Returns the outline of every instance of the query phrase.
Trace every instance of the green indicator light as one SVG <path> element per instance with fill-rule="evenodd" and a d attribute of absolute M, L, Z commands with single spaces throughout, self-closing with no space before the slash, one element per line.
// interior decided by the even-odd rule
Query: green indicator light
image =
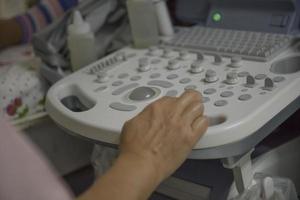
<path fill-rule="evenodd" d="M 212 16 L 213 21 L 216 22 L 220 22 L 222 18 L 221 14 L 219 13 L 214 13 Z"/>

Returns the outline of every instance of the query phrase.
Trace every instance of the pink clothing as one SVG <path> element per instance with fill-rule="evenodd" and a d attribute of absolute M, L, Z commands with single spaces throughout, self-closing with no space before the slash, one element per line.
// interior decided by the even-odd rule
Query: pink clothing
<path fill-rule="evenodd" d="M 70 192 L 59 177 L 55 175 L 54 171 L 30 141 L 25 138 L 21 133 L 17 133 L 16 129 L 3 119 L 0 118 L 0 199 L 3 200 L 71 200 L 73 198 Z"/>

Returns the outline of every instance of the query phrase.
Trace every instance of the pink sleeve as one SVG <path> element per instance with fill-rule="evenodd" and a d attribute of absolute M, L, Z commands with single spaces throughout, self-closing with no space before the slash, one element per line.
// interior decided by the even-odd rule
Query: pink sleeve
<path fill-rule="evenodd" d="M 70 192 L 59 177 L 55 174 L 53 169 L 48 164 L 38 151 L 27 139 L 23 137 L 21 133 L 17 133 L 16 129 L 11 126 L 4 120 L 0 118 L 0 199 L 5 200 L 69 200 L 73 199 Z"/>

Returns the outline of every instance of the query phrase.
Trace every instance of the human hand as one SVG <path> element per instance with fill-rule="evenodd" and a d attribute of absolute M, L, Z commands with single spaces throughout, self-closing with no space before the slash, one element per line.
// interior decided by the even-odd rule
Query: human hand
<path fill-rule="evenodd" d="M 142 166 L 147 166 L 153 170 L 157 176 L 158 183 L 173 173 L 184 161 L 191 151 L 193 147 L 205 132 L 208 126 L 208 119 L 203 114 L 204 108 L 203 106 L 201 96 L 198 92 L 189 90 L 183 93 L 179 98 L 169 97 L 164 97 L 146 107 L 142 112 L 132 119 L 126 122 L 123 128 L 122 132 L 120 150 L 121 148 L 120 157 L 125 157 L 133 162 L 146 163 Z"/>

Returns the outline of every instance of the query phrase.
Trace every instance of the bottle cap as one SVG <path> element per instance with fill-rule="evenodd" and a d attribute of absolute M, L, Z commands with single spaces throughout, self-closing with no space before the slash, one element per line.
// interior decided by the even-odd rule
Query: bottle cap
<path fill-rule="evenodd" d="M 85 34 L 91 32 L 91 28 L 89 24 L 83 20 L 82 16 L 80 12 L 81 11 L 76 10 L 73 14 L 73 23 L 69 25 L 68 29 L 68 33 L 71 34 Z"/>

